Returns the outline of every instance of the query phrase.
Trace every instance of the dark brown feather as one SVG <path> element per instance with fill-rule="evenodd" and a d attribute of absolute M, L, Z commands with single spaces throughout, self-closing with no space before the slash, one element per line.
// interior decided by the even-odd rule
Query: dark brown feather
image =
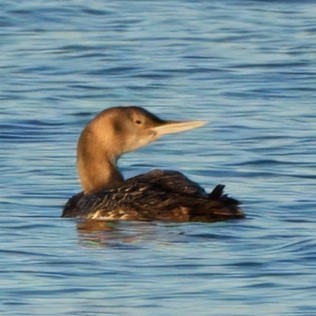
<path fill-rule="evenodd" d="M 69 199 L 64 208 L 62 217 L 75 217 L 101 219 L 108 220 L 132 220 L 149 221 L 153 220 L 174 221 L 205 221 L 210 222 L 223 220 L 244 218 L 244 215 L 240 209 L 238 201 L 229 197 L 223 193 L 224 185 L 219 185 L 209 194 L 197 184 L 189 179 L 179 172 L 171 171 L 154 170 L 148 173 L 131 178 L 119 185 L 93 194 L 86 194 L 80 193 Z"/>

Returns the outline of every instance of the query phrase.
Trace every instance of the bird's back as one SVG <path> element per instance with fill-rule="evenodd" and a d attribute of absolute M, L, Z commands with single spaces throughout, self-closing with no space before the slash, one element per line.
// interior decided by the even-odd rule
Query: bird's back
<path fill-rule="evenodd" d="M 208 193 L 197 184 L 193 182 L 179 172 L 175 171 L 152 170 L 151 172 L 131 178 L 112 188 L 103 190 L 97 193 L 85 195 L 80 193 L 69 199 L 64 208 L 63 213 L 63 217 L 76 217 L 105 220 L 128 220 L 151 221 L 156 220 L 184 222 L 185 221 L 205 221 L 210 222 L 231 219 L 243 218 L 245 216 L 240 209 L 238 201 L 229 197 L 223 193 L 224 186 L 220 185 L 216 186 L 212 192 Z"/>

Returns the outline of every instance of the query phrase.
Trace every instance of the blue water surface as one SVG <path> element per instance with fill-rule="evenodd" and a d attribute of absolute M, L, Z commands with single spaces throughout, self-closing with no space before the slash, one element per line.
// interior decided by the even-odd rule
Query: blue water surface
<path fill-rule="evenodd" d="M 40 0 L 20 1 L 2 0 L 0 16 L 0 193 L 0 315 L 24 316 L 29 315 L 220 315 L 314 315 L 316 310 L 316 214 L 315 188 L 316 180 L 316 110 L 315 106 L 316 76 L 316 3 L 312 1 L 210 1 L 160 0 L 122 1 Z M 126 178 L 155 168 L 178 169 L 210 191 L 217 183 L 225 183 L 227 192 L 242 201 L 247 220 L 216 223 L 150 223 L 128 222 L 90 224 L 60 217 L 63 205 L 70 196 L 81 190 L 75 167 L 75 148 L 78 135 L 87 121 L 104 108 L 129 104 L 142 106 L 166 119 L 201 119 L 209 121 L 208 126 L 186 133 L 167 137 L 148 147 L 121 158 L 120 166 Z"/>

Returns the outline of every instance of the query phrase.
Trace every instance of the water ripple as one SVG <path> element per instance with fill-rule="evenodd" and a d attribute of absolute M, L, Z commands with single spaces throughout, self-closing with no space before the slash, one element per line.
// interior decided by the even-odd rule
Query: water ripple
<path fill-rule="evenodd" d="M 234 3 L 230 1 L 121 1 L 113 3 L 96 0 L 87 2 L 33 1 L 17 2 L 3 0 L 0 16 L 1 56 L 0 127 L 1 197 L 0 230 L 1 314 L 6 315 L 184 315 L 262 315 L 312 315 L 315 310 L 315 158 L 316 139 L 314 102 L 315 86 L 315 8 L 313 1 L 249 1 Z M 210 123 L 201 129 L 181 135 L 176 135 L 122 158 L 120 165 L 126 177 L 157 168 L 180 170 L 210 190 L 218 183 L 224 183 L 229 194 L 242 200 L 247 216 L 246 220 L 212 224 L 198 223 L 106 223 L 60 219 L 60 212 L 65 201 L 80 188 L 75 166 L 75 148 L 78 135 L 85 123 L 101 110 L 110 106 L 129 104 L 143 106 L 167 119 L 205 119 Z"/>

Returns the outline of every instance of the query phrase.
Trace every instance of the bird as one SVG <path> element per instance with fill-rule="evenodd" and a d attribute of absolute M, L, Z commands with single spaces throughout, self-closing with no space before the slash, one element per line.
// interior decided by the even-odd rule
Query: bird
<path fill-rule="evenodd" d="M 120 106 L 106 109 L 95 116 L 84 128 L 78 140 L 77 147 L 77 168 L 82 188 L 82 192 L 76 194 L 67 201 L 62 212 L 62 217 L 72 217 L 90 220 L 113 221 L 157 221 L 180 222 L 213 222 L 234 219 L 241 219 L 246 216 L 240 206 L 240 202 L 224 193 L 224 185 L 219 184 L 210 193 L 199 185 L 178 171 L 154 169 L 144 174 L 138 175 L 128 179 L 124 178 L 117 165 L 118 160 L 123 154 L 134 151 L 151 143 L 168 134 L 183 132 L 203 126 L 208 122 L 196 120 L 183 121 L 165 120 L 160 118 L 142 107 L 132 106 Z"/>

